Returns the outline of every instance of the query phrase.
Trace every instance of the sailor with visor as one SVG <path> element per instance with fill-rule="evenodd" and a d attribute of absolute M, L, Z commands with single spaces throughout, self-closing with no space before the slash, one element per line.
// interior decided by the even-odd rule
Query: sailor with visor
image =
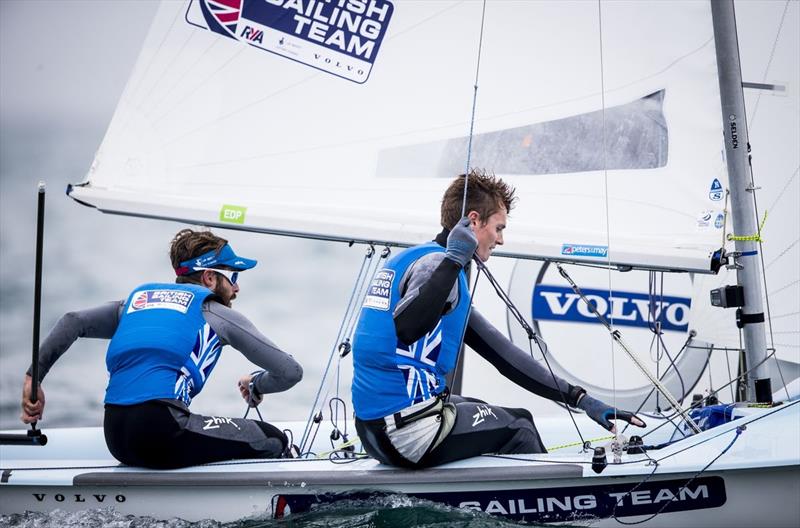
<path fill-rule="evenodd" d="M 97 307 L 65 314 L 42 343 L 39 362 L 39 384 L 54 364 L 79 337 L 110 339 L 106 360 L 109 378 L 105 399 L 104 433 L 107 445 L 112 455 L 124 464 L 162 469 L 183 467 L 228 459 L 290 457 L 290 446 L 284 432 L 263 421 L 194 414 L 189 409 L 192 399 L 201 391 L 217 363 L 224 345 L 231 345 L 262 370 L 239 379 L 239 394 L 253 407 L 261 403 L 263 394 L 286 391 L 302 379 L 302 368 L 295 360 L 266 337 L 244 316 L 230 307 L 239 292 L 239 274 L 256 266 L 258 261 L 237 256 L 226 240 L 210 232 L 185 229 L 177 233 L 171 243 L 170 256 L 176 276 L 175 283 L 147 283 L 136 287 L 125 300 L 110 302 Z M 32 380 L 30 368 L 24 382 L 21 421 L 31 423 L 42 419 L 45 397 L 40 385 L 38 402 L 31 403 Z"/>

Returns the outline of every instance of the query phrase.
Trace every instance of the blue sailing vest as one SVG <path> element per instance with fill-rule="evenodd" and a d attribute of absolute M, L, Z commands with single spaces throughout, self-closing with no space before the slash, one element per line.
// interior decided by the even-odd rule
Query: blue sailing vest
<path fill-rule="evenodd" d="M 354 336 L 353 347 L 354 374 L 352 385 L 352 399 L 356 416 L 363 420 L 381 418 L 441 393 L 446 389 L 445 375 L 453 370 L 460 349 L 469 311 L 469 292 L 465 273 L 460 271 L 458 279 L 458 302 L 454 310 L 443 316 L 435 328 L 428 334 L 409 346 L 404 344 L 397 338 L 393 317 L 394 310 L 401 297 L 399 283 L 410 266 L 427 253 L 446 251 L 440 245 L 432 242 L 405 250 L 393 257 L 374 276 L 364 301 Z"/>
<path fill-rule="evenodd" d="M 129 405 L 154 399 L 175 398 L 189 405 L 193 396 L 199 393 L 217 362 L 222 347 L 218 337 L 206 322 L 202 313 L 203 302 L 212 292 L 205 287 L 191 284 L 167 284 L 152 283 L 139 286 L 128 296 L 119 324 L 107 350 L 106 363 L 110 378 L 106 392 L 105 403 Z"/>

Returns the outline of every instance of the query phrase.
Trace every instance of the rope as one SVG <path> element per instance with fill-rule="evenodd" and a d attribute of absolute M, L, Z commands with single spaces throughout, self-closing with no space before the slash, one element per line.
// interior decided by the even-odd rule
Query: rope
<path fill-rule="evenodd" d="M 767 211 L 765 211 L 762 221 L 758 228 L 758 233 L 751 235 L 744 235 L 740 236 L 732 233 L 727 235 L 727 240 L 732 241 L 752 241 L 756 242 L 763 243 L 763 239 L 761 237 L 761 233 L 767 218 Z"/>
<path fill-rule="evenodd" d="M 370 245 L 364 256 L 355 282 L 349 298 L 345 314 L 340 325 L 335 345 L 332 348 L 318 389 L 300 442 L 300 452 L 303 453 L 307 443 L 309 446 L 313 443 L 313 439 L 309 442 L 313 426 L 316 422 L 318 429 L 321 418 L 321 411 L 315 412 L 320 401 L 320 397 L 322 393 L 334 355 L 339 346 L 346 324 L 349 320 L 349 314 L 356 304 L 355 301 L 358 293 L 361 289 L 366 277 L 371 276 L 364 272 L 370 268 L 371 259 L 374 254 L 374 247 Z M 327 399 L 327 392 L 324 398 Z M 316 437 L 316 431 L 313 436 Z"/>
<path fill-rule="evenodd" d="M 661 376 L 659 379 L 663 380 L 669 372 L 670 368 L 674 368 L 678 372 L 675 362 L 687 348 L 693 337 L 689 336 L 680 351 L 676 355 L 674 361 L 668 353 L 668 357 L 670 360 L 670 365 Z M 632 414 L 638 415 L 655 390 L 654 386 Z M 620 434 L 624 435 L 627 429 L 632 424 L 626 423 Z M 661 417 L 664 417 L 668 419 L 665 414 L 659 412 Z M 651 415 L 647 414 L 655 418 L 659 416 L 655 414 Z M 673 417 L 678 412 L 676 411 L 670 416 Z"/>
<path fill-rule="evenodd" d="M 470 130 L 468 140 L 465 176 L 464 192 L 462 202 L 462 208 L 461 217 L 463 218 L 466 214 L 467 191 L 471 160 L 472 143 L 474 132 L 475 117 L 477 100 L 478 84 L 482 47 L 484 27 L 485 18 L 486 0 L 484 0 L 482 7 L 481 26 L 479 40 L 479 45 L 477 55 L 477 60 L 473 96 L 470 124 Z"/>
<path fill-rule="evenodd" d="M 726 384 L 719 387 L 716 391 L 719 391 L 740 381 L 745 379 L 748 374 L 775 355 L 776 351 L 772 348 L 772 352 L 754 366 L 738 375 L 737 377 L 732 379 Z M 685 412 L 690 411 L 703 405 L 703 400 L 699 400 L 699 401 L 692 403 L 685 409 L 682 410 Z M 642 439 L 658 430 L 669 422 L 665 422 L 642 435 Z M 669 420 L 669 417 L 664 417 Z"/>
<path fill-rule="evenodd" d="M 677 400 L 682 404 L 687 392 L 682 374 L 674 364 L 691 340 L 691 334 L 674 360 L 663 340 L 661 326 L 664 313 L 664 292 L 664 272 L 660 272 L 660 284 L 656 286 L 656 271 L 649 272 L 648 297 L 648 327 L 654 335 L 651 345 L 651 359 L 653 342 L 656 346 L 656 375 L 660 382 L 664 379 L 670 368 L 674 369 L 681 386 L 681 397 Z M 662 377 L 660 374 L 660 361 L 664 354 L 671 363 Z M 660 393 L 656 393 L 656 410 L 660 412 L 659 399 Z M 634 414 L 639 412 L 647 400 L 646 398 Z M 648 399 L 653 390 L 651 388 Z M 658 310 L 658 317 L 655 316 Z M 629 424 L 624 427 L 627 428 Z"/>
<path fill-rule="evenodd" d="M 462 330 L 459 342 L 461 343 L 458 350 L 453 371 L 453 384 L 454 384 L 459 371 L 466 332 L 471 314 L 472 308 L 472 299 L 474 299 L 479 277 L 479 273 L 477 273 L 473 285 L 472 290 L 470 293 L 468 310 L 465 324 Z M 448 389 L 445 396 L 445 403 L 449 402 L 451 391 Z M 479 259 L 475 258 L 475 262 L 482 266 Z"/>
<path fill-rule="evenodd" d="M 666 388 L 660 382 L 660 380 L 653 376 L 624 342 L 620 331 L 612 327 L 608 320 L 601 314 L 597 310 L 596 306 L 585 295 L 561 265 L 557 263 L 557 268 L 562 277 L 567 281 L 572 289 L 586 305 L 592 313 L 608 331 L 613 341 L 617 343 L 626 353 L 629 358 L 640 371 L 640 372 L 646 376 L 654 387 L 662 394 L 672 407 L 676 409 L 686 423 L 694 432 L 699 433 L 700 430 L 688 414 L 687 415 L 680 405 Z"/>
<path fill-rule="evenodd" d="M 638 488 L 649 480 L 655 473 L 659 466 L 659 460 L 653 460 L 655 466 L 652 472 L 644 479 L 624 495 L 618 499 L 614 506 L 613 517 L 618 523 L 625 525 L 637 525 L 651 520 L 663 512 L 672 501 L 668 501 L 656 512 L 647 518 L 631 522 L 624 521 L 618 518 L 616 512 L 617 507 L 621 504 L 625 496 L 632 494 Z M 743 424 L 735 429 L 735 435 L 729 444 L 713 459 L 704 467 L 687 481 L 678 491 L 677 496 L 702 474 L 731 448 L 746 428 Z"/>
<path fill-rule="evenodd" d="M 758 244 L 759 256 L 761 267 L 761 274 L 764 290 L 767 326 L 769 333 L 770 346 L 775 349 L 774 334 L 771 313 L 770 293 L 767 281 L 765 258 L 763 247 L 763 242 L 759 239 Z M 753 190 L 752 196 L 754 209 L 756 217 L 758 217 L 757 189 L 755 185 L 755 177 L 752 162 L 752 156 L 748 155 L 748 163 Z M 788 399 L 790 395 L 781 368 L 780 362 L 776 355 L 775 363 L 785 391 Z M 764 216 L 764 220 L 759 228 L 759 235 L 766 219 L 767 210 L 765 210 Z"/>
<path fill-rule="evenodd" d="M 607 436 L 589 439 L 584 442 L 576 442 L 560 445 L 553 447 L 548 447 L 547 452 L 569 447 L 582 446 L 596 442 L 603 441 L 616 438 L 612 434 L 611 436 Z"/>
<path fill-rule="evenodd" d="M 566 397 L 560 386 L 548 359 L 549 350 L 545 341 L 534 332 L 521 313 L 511 300 L 485 265 L 481 262 L 477 260 L 479 272 L 483 272 L 495 290 L 498 296 L 506 305 L 509 311 L 528 335 L 528 341 L 531 358 L 533 357 L 532 341 L 535 341 L 544 359 L 546 365 L 552 377 L 556 389 L 561 397 L 562 402 L 570 418 L 583 445 L 586 444 L 581 432 L 566 400 Z"/>

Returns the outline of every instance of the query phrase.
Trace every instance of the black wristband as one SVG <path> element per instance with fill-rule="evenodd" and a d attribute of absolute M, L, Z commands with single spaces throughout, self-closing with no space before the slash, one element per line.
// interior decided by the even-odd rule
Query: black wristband
<path fill-rule="evenodd" d="M 257 389 L 257 383 L 261 376 L 267 372 L 264 370 L 260 370 L 253 373 L 250 381 L 251 397 L 256 398 L 261 397 L 262 393 Z"/>
<path fill-rule="evenodd" d="M 586 390 L 579 386 L 574 386 L 570 385 L 570 389 L 568 393 L 568 404 L 573 407 L 577 407 L 578 404 L 581 398 L 586 394 Z"/>

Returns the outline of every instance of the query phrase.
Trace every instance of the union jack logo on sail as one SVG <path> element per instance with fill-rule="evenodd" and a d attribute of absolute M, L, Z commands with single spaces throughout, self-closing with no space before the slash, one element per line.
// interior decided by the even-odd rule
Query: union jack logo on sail
<path fill-rule="evenodd" d="M 201 7 L 205 18 L 209 28 L 218 33 L 228 36 L 236 39 L 237 27 L 240 17 L 242 4 L 242 0 L 201 0 Z"/>

